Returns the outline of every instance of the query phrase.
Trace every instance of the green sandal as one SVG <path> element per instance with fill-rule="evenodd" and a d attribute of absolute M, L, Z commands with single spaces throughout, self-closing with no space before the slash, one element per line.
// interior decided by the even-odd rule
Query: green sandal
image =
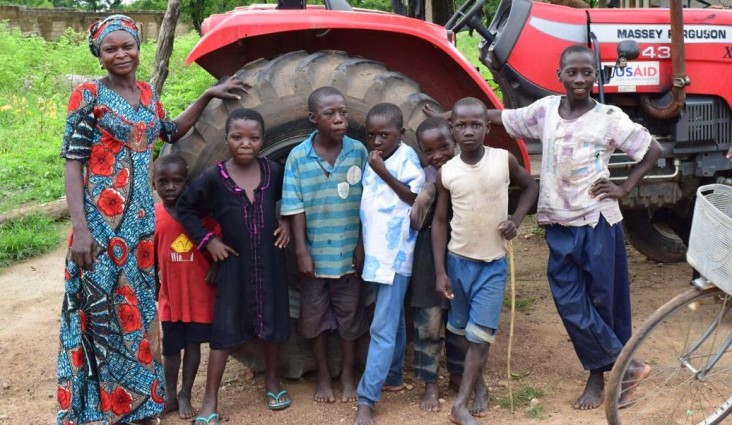
<path fill-rule="evenodd" d="M 201 423 L 205 425 L 209 425 L 211 424 L 218 425 L 220 417 L 217 413 L 213 413 L 206 418 L 200 416 L 195 418 L 192 422 L 193 425 L 197 425 L 195 424 Z"/>
<path fill-rule="evenodd" d="M 282 410 L 290 406 L 291 402 L 289 398 L 286 400 L 282 401 L 282 398 L 289 395 L 286 390 L 282 390 L 277 394 L 272 393 L 274 392 L 268 391 L 265 396 L 270 400 L 275 403 L 268 403 L 268 408 L 272 410 Z"/>

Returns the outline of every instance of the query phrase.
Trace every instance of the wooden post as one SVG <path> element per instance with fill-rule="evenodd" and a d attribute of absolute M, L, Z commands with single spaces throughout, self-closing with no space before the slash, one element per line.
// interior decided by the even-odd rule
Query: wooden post
<path fill-rule="evenodd" d="M 169 60 L 173 50 L 175 30 L 180 13 L 181 4 L 180 0 L 169 0 L 166 12 L 163 19 L 157 42 L 157 48 L 154 63 L 153 74 L 151 82 L 159 96 L 161 93 L 169 72 Z"/>

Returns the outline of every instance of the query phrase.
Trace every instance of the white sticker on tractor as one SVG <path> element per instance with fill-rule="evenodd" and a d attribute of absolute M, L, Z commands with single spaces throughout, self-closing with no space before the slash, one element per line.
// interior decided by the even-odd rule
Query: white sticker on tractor
<path fill-rule="evenodd" d="M 612 79 L 605 86 L 637 86 L 658 85 L 659 81 L 660 68 L 658 61 L 645 61 L 641 62 L 629 62 L 627 67 L 621 68 L 614 68 Z M 603 62 L 602 66 L 614 66 L 614 62 Z M 626 87 L 622 91 L 629 91 Z"/>

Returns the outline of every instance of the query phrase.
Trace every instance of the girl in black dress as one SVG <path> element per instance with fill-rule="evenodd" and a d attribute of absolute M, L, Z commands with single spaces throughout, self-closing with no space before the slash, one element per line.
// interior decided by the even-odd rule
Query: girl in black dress
<path fill-rule="evenodd" d="M 218 163 L 195 180 L 178 201 L 180 220 L 201 251 L 204 247 L 218 264 L 218 272 L 215 280 L 217 288 L 205 393 L 202 407 L 194 424 L 218 423 L 217 402 L 218 390 L 230 352 L 252 339 L 259 339 L 264 347 L 266 368 L 265 385 L 269 408 L 275 410 L 284 409 L 290 405 L 289 395 L 280 386 L 278 372 L 278 344 L 286 342 L 289 337 L 289 307 L 284 250 L 290 238 L 290 224 L 283 219 L 278 222 L 275 204 L 281 197 L 283 169 L 280 165 L 258 155 L 263 145 L 264 124 L 262 116 L 254 110 L 241 108 L 230 112 L 225 126 L 226 142 L 232 157 L 228 161 Z M 221 225 L 222 239 L 218 238 L 201 225 L 201 218 L 208 215 Z"/>

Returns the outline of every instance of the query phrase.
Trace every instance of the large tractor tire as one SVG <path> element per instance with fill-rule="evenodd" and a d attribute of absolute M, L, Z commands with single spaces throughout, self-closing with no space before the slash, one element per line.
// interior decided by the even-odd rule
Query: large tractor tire
<path fill-rule="evenodd" d="M 403 113 L 406 132 L 402 140 L 417 150 L 415 129 L 426 117 L 421 108 L 426 104 L 442 109 L 432 98 L 421 92 L 418 84 L 402 74 L 390 71 L 382 64 L 368 59 L 352 57 L 341 51 L 320 51 L 313 53 L 294 51 L 270 60 L 259 59 L 246 65 L 235 74 L 253 86 L 240 101 L 212 100 L 192 130 L 175 145 L 167 145 L 162 153 L 178 153 L 188 161 L 192 178 L 219 161 L 228 159 L 230 155 L 224 141 L 224 125 L 229 112 L 240 107 L 254 108 L 265 118 L 265 144 L 261 153 L 272 160 L 284 163 L 290 150 L 308 136 L 315 128 L 308 119 L 307 98 L 314 89 L 324 86 L 333 86 L 344 94 L 348 110 L 349 136 L 363 141 L 365 120 L 368 110 L 377 103 L 388 102 L 398 105 Z M 309 343 L 298 335 L 296 324 L 299 313 L 299 282 L 294 255 L 291 251 L 288 256 L 288 270 L 290 293 L 291 339 L 280 349 L 281 374 L 290 378 L 299 378 L 303 373 L 316 369 Z M 254 370 L 263 370 L 264 362 L 259 349 L 252 343 L 233 355 L 246 366 Z M 337 336 L 333 335 L 330 339 L 329 355 L 332 376 L 338 375 L 340 358 Z M 368 338 L 359 342 L 359 358 L 364 361 Z"/>
<path fill-rule="evenodd" d="M 686 250 L 686 246 L 682 240 L 674 231 L 661 220 L 655 216 L 662 215 L 643 209 L 624 211 L 624 224 L 628 240 L 633 247 L 639 252 L 652 260 L 664 263 L 673 263 L 685 261 Z"/>

